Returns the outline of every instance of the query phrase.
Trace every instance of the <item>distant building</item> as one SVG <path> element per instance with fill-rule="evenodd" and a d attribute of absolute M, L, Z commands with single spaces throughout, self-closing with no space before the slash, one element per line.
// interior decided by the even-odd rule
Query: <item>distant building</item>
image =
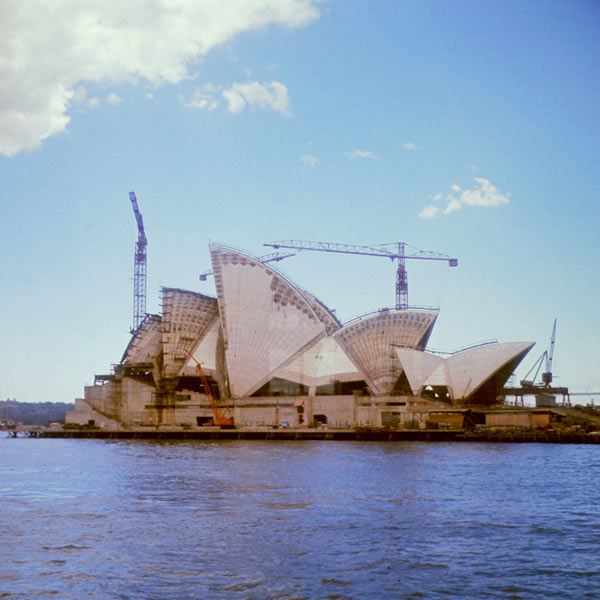
<path fill-rule="evenodd" d="M 186 290 L 162 288 L 162 315 L 148 315 L 131 339 L 118 366 L 109 375 L 97 375 L 93 386 L 85 387 L 85 395 L 67 415 L 68 423 L 94 423 L 106 426 L 171 426 L 197 427 L 212 423 L 214 412 L 197 368 L 199 362 L 218 405 L 229 406 L 236 426 L 281 426 L 284 422 L 291 427 L 326 425 L 336 427 L 372 426 L 383 427 L 426 427 L 430 411 L 437 411 L 434 421 L 444 422 L 451 417 L 438 411 L 450 407 L 496 404 L 507 379 L 534 344 L 527 342 L 488 344 L 442 358 L 425 350 L 438 314 L 434 309 L 382 309 L 344 324 L 320 300 L 290 282 L 283 274 L 257 259 L 221 245 L 211 245 L 210 250 L 216 286 L 217 298 Z"/>

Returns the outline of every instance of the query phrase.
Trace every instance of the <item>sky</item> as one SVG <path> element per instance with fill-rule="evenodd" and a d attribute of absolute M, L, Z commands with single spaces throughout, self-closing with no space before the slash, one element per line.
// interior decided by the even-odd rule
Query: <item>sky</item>
<path fill-rule="evenodd" d="M 0 322 L 1 326 L 0 397 L 26 402 L 69 402 L 83 395 L 83 387 L 118 363 L 129 340 L 133 307 L 133 260 L 137 229 L 128 193 L 135 190 L 148 238 L 148 312 L 159 313 L 161 285 L 214 294 L 214 281 L 201 282 L 198 275 L 210 269 L 208 242 L 222 242 L 258 256 L 274 251 L 262 244 L 289 239 L 361 245 L 401 242 L 458 258 L 458 269 L 441 262 L 407 260 L 409 305 L 439 307 L 440 313 L 429 347 L 449 351 L 488 340 L 536 342 L 514 377 L 519 381 L 548 346 L 555 317 L 554 383 L 576 392 L 600 392 L 600 207 L 600 4 L 595 0 L 403 0 L 131 0 L 127 2 L 59 0 L 48 4 L 25 0 L 0 7 Z M 334 310 L 342 321 L 395 303 L 395 264 L 386 258 L 303 251 L 276 266 Z M 585 404 L 600 395 L 572 396 L 572 401 Z"/>

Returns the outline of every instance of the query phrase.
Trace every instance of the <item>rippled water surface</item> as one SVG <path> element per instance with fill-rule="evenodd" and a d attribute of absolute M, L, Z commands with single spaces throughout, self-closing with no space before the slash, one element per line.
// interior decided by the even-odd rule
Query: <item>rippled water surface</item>
<path fill-rule="evenodd" d="M 0 509 L 2 532 L 0 547 L 0 598 L 186 599 L 191 598 L 258 599 L 376 599 L 415 598 L 600 599 L 600 447 L 591 445 L 295 442 L 219 442 L 167 443 L 16 439 L 1 438 L 0 443 Z"/>

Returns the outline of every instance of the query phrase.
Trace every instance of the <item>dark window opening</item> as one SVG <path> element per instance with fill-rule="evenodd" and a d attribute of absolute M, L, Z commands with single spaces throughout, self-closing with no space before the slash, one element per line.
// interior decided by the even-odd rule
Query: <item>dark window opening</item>
<path fill-rule="evenodd" d="M 351 395 L 355 394 L 362 395 L 369 395 L 368 386 L 364 380 L 345 381 L 345 382 L 337 380 L 328 384 L 317 386 L 315 391 L 316 395 Z"/>
<path fill-rule="evenodd" d="M 276 396 L 304 396 L 308 395 L 308 387 L 302 384 L 294 382 L 284 379 L 275 377 L 265 384 L 258 390 L 252 394 L 253 397 Z"/>
<path fill-rule="evenodd" d="M 447 386 L 427 386 L 422 390 L 421 395 L 422 397 L 429 398 L 433 400 L 444 402 L 451 402 L 451 398 Z"/>
<path fill-rule="evenodd" d="M 413 393 L 406 375 L 404 371 L 403 371 L 398 378 L 392 390 L 390 395 L 395 396 L 403 395 L 404 396 L 412 396 Z"/>

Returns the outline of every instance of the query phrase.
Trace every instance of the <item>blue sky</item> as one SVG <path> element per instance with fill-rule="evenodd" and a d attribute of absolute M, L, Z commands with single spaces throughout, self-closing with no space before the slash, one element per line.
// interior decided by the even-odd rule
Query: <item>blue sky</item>
<path fill-rule="evenodd" d="M 26 0 L 4 9 L 0 50 L 0 207 L 0 294 L 2 346 L 0 397 L 28 401 L 73 401 L 93 379 L 119 361 L 128 340 L 132 317 L 133 253 L 137 231 L 127 192 L 135 189 L 148 236 L 148 311 L 160 311 L 159 286 L 179 287 L 214 294 L 213 282 L 199 282 L 198 274 L 209 269 L 208 241 L 224 242 L 258 255 L 271 252 L 262 243 L 287 239 L 362 244 L 398 242 L 458 257 L 459 269 L 424 261 L 408 261 L 409 304 L 441 307 L 431 347 L 451 350 L 488 339 L 537 342 L 516 375 L 522 376 L 547 346 L 554 318 L 558 319 L 554 381 L 575 391 L 600 391 L 600 351 L 598 318 L 600 241 L 600 169 L 600 4 L 591 0 L 501 2 L 256 0 L 155 2 L 131 1 L 120 7 L 107 0 L 85 9 L 76 0 L 59 0 L 46 9 Z M 304 252 L 279 264 L 281 270 L 336 310 L 342 320 L 394 303 L 395 266 L 386 259 Z"/>

